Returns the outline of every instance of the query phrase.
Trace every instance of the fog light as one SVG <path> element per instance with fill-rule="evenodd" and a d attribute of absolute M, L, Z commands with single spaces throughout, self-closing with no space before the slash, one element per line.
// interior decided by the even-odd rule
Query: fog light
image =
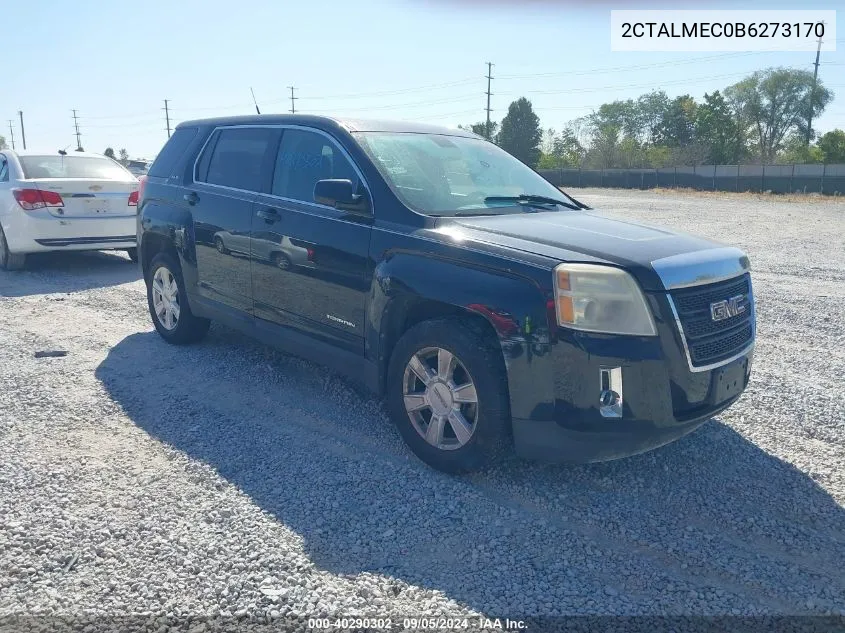
<path fill-rule="evenodd" d="M 622 418 L 623 411 L 622 370 L 620 366 L 612 368 L 600 368 L 600 379 L 599 410 L 601 415 L 606 418 Z"/>

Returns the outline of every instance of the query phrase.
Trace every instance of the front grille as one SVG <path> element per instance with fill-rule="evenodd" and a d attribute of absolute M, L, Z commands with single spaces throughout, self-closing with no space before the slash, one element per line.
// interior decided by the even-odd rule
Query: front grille
<path fill-rule="evenodd" d="M 698 367 L 718 362 L 731 357 L 746 348 L 754 338 L 754 313 L 751 292 L 750 277 L 747 273 L 741 277 L 721 282 L 671 291 L 670 295 L 675 306 L 692 364 Z M 745 312 L 717 321 L 712 320 L 710 304 L 735 297 L 740 295 L 747 297 L 744 303 L 746 307 Z"/>

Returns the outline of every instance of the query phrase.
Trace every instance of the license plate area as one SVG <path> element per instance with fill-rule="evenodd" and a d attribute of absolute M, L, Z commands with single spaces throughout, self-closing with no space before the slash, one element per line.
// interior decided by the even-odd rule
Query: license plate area
<path fill-rule="evenodd" d="M 712 371 L 711 394 L 710 398 L 711 404 L 716 405 L 720 404 L 736 396 L 742 392 L 746 385 L 746 380 L 748 364 L 748 358 L 744 358 Z"/>
<path fill-rule="evenodd" d="M 100 214 L 108 214 L 111 210 L 111 202 L 109 199 L 101 198 L 88 198 L 82 200 L 84 211 L 87 214 L 95 215 Z"/>

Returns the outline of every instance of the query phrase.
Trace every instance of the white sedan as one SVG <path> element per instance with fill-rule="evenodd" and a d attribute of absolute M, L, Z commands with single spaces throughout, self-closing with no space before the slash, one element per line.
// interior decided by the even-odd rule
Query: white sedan
<path fill-rule="evenodd" d="M 102 155 L 80 152 L 58 153 L 0 150 L 0 268 L 8 270 L 23 268 L 27 254 L 45 251 L 80 250 L 126 250 L 133 261 L 137 260 L 136 237 L 136 216 L 139 182 L 132 174 L 117 162 Z"/>

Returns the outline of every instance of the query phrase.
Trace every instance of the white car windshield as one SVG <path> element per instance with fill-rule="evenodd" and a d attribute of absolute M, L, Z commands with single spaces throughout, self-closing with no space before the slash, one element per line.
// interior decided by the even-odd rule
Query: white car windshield
<path fill-rule="evenodd" d="M 131 174 L 120 165 L 108 158 L 103 157 L 48 155 L 41 156 L 30 155 L 19 157 L 25 178 L 29 179 L 52 178 L 74 178 L 119 180 L 124 181 L 132 178 Z"/>
<path fill-rule="evenodd" d="M 492 143 L 476 138 L 438 134 L 382 132 L 358 132 L 355 137 L 397 196 L 411 209 L 430 216 L 485 215 L 526 211 L 572 209 L 582 207 L 514 157 Z"/>

